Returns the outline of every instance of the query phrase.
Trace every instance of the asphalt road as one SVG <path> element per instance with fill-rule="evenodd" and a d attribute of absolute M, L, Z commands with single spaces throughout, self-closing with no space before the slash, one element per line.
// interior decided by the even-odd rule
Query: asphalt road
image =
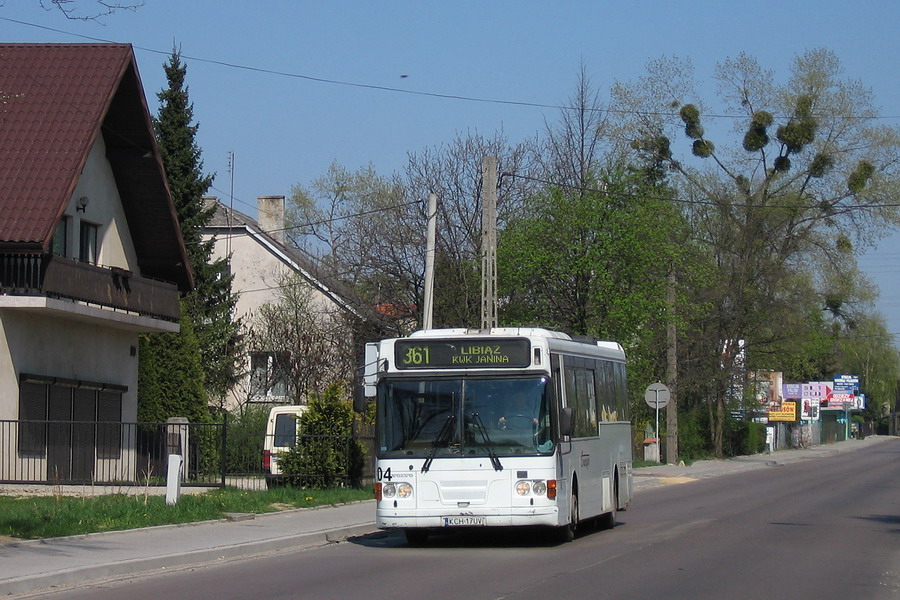
<path fill-rule="evenodd" d="M 629 510 L 619 514 L 619 525 L 611 531 L 585 531 L 571 544 L 557 544 L 533 531 L 460 533 L 432 538 L 425 548 L 409 548 L 400 534 L 378 533 L 301 551 L 283 552 L 138 578 L 112 581 L 42 596 L 58 599 L 262 599 L 338 599 L 395 600 L 399 598 L 456 599 L 530 599 L 565 598 L 758 600 L 762 598 L 900 599 L 900 443 L 880 443 L 851 452 L 816 460 L 642 490 Z"/>

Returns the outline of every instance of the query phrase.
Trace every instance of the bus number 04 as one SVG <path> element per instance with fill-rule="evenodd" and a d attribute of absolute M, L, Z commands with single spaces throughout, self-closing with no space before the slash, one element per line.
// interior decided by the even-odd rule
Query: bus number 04
<path fill-rule="evenodd" d="M 391 468 L 389 467 L 384 471 L 380 466 L 377 470 L 377 478 L 379 481 L 387 479 L 385 480 L 391 481 L 392 479 Z"/>

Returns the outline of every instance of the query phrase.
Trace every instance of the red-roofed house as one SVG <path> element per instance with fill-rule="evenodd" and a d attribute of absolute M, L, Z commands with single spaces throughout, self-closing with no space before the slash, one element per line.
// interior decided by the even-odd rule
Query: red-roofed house
<path fill-rule="evenodd" d="M 137 414 L 138 337 L 141 332 L 173 332 L 179 329 L 179 290 L 191 289 L 192 276 L 131 46 L 118 44 L 63 45 L 45 44 L 0 44 L 0 420 L 134 422 Z M 96 427 L 0 422 L 0 481 L 17 479 L 25 467 L 31 480 L 93 479 L 100 462 L 120 460 L 127 442 L 121 434 L 101 440 Z"/>

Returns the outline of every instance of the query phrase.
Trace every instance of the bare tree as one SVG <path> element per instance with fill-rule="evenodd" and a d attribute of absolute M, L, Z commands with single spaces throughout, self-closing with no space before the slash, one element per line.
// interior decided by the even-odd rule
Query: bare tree
<path fill-rule="evenodd" d="M 434 324 L 438 326 L 476 326 L 480 320 L 480 300 L 482 160 L 484 156 L 497 156 L 499 169 L 497 209 L 499 226 L 503 227 L 507 217 L 522 208 L 525 199 L 538 188 L 535 178 L 539 173 L 534 163 L 533 141 L 511 145 L 501 131 L 490 138 L 477 134 L 459 135 L 448 145 L 409 154 L 406 186 L 425 199 L 429 193 L 436 193 L 439 203 Z M 424 232 L 424 217 L 419 226 Z"/>
<path fill-rule="evenodd" d="M 532 157 L 528 144 L 510 147 L 501 133 L 491 138 L 475 135 L 457 138 L 448 146 L 428 149 L 410 155 L 406 175 L 381 176 L 368 166 L 353 172 L 335 164 L 308 188 L 295 187 L 289 205 L 287 216 L 292 243 L 320 256 L 320 260 L 332 276 L 352 286 L 374 304 L 420 323 L 425 269 L 426 200 L 433 191 L 439 198 L 435 325 L 441 326 L 465 326 L 477 323 L 480 309 L 481 161 L 485 155 L 499 156 L 500 172 L 498 210 L 501 219 L 521 204 L 524 197 L 536 184 L 529 178 L 514 175 L 534 173 L 529 165 Z"/>
<path fill-rule="evenodd" d="M 537 148 L 536 161 L 542 168 L 543 176 L 557 186 L 580 190 L 596 186 L 598 176 L 607 160 L 614 139 L 610 134 L 608 123 L 608 112 L 602 104 L 598 91 L 594 89 L 588 76 L 586 65 L 582 63 L 577 79 L 575 91 L 561 111 L 559 120 L 556 124 L 545 123 L 545 133 Z"/>
<path fill-rule="evenodd" d="M 324 390 L 330 383 L 353 381 L 356 365 L 353 344 L 346 341 L 354 339 L 353 325 L 347 315 L 316 300 L 306 281 L 297 274 L 289 274 L 280 278 L 278 288 L 279 300 L 262 306 L 257 313 L 247 319 L 244 340 L 250 357 L 249 376 L 245 381 L 244 395 L 248 400 L 277 399 L 303 404 L 310 392 Z"/>
<path fill-rule="evenodd" d="M 133 0 L 125 2 L 121 1 L 97 0 L 90 2 L 86 0 L 39 0 L 41 7 L 49 11 L 60 11 L 67 19 L 76 20 L 94 20 L 111 15 L 118 11 L 125 10 L 135 11 L 144 5 L 144 0 Z"/>

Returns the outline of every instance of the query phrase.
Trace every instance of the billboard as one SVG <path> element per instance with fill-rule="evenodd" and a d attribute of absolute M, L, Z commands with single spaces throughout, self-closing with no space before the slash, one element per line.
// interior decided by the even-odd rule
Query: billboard
<path fill-rule="evenodd" d="M 859 390 L 859 376 L 851 374 L 839 374 L 834 376 L 833 383 L 833 391 L 841 393 L 857 393 Z"/>
<path fill-rule="evenodd" d="M 803 384 L 797 383 L 784 383 L 782 386 L 782 397 L 785 399 L 794 400 L 798 400 L 804 397 L 803 392 Z"/>
<path fill-rule="evenodd" d="M 784 401 L 777 405 L 770 406 L 768 420 L 771 422 L 793 422 L 797 421 L 797 407 L 798 403 L 795 401 Z"/>
<path fill-rule="evenodd" d="M 820 400 L 811 398 L 804 398 L 801 402 L 801 413 L 800 418 L 804 421 L 815 421 L 819 420 Z"/>
<path fill-rule="evenodd" d="M 810 382 L 801 384 L 802 397 L 805 398 L 824 400 L 832 391 L 833 382 Z"/>

